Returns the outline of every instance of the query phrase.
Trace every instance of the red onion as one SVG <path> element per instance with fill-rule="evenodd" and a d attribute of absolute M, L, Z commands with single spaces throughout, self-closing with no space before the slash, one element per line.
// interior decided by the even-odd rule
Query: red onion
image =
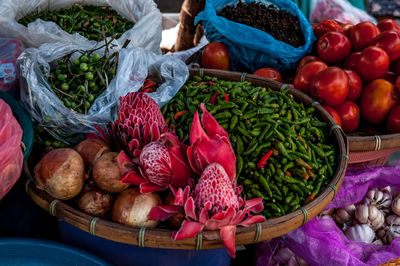
<path fill-rule="evenodd" d="M 85 163 L 86 167 L 89 167 L 94 165 L 98 158 L 104 154 L 108 152 L 110 152 L 110 150 L 106 143 L 99 139 L 86 139 L 78 144 L 75 148 L 75 149 L 82 157 Z"/>
<path fill-rule="evenodd" d="M 156 227 L 160 221 L 151 220 L 147 217 L 153 207 L 161 205 L 162 201 L 158 195 L 152 192 L 144 194 L 140 194 L 139 188 L 136 187 L 126 190 L 119 195 L 114 204 L 112 211 L 112 220 L 119 223 L 131 226 L 144 227 Z"/>
<path fill-rule="evenodd" d="M 70 199 L 78 195 L 82 189 L 84 182 L 84 162 L 79 153 L 72 149 L 66 148 L 52 150 L 44 156 L 36 166 L 34 169 L 34 175 L 38 188 L 42 189 L 55 198 L 65 200 Z"/>
<path fill-rule="evenodd" d="M 112 205 L 111 196 L 107 193 L 97 189 L 92 189 L 82 194 L 82 195 L 79 200 L 79 209 L 93 216 L 98 216 L 96 217 L 104 218 L 108 215 L 111 210 Z"/>

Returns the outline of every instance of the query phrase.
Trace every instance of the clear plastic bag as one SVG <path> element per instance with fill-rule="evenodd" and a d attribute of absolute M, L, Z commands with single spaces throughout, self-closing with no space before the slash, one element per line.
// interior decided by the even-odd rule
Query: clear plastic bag
<path fill-rule="evenodd" d="M 23 155 L 21 147 L 22 134 L 23 134 L 21 127 L 15 118 L 9 105 L 4 100 L 0 99 L 0 172 L 0 199 L 3 198 L 16 182 L 20 176 L 23 163 Z"/>
<path fill-rule="evenodd" d="M 376 23 L 376 20 L 366 12 L 351 5 L 348 1 L 344 0 L 312 0 L 311 2 L 310 23 L 318 23 L 326 19 L 333 19 L 342 23 L 357 24 L 364 21 L 370 21 Z"/>
<path fill-rule="evenodd" d="M 30 13 L 50 8 L 52 10 L 63 8 L 67 8 L 77 3 L 89 5 L 106 6 L 110 6 L 121 15 L 135 23 L 134 27 L 123 34 L 116 42 L 121 47 L 127 39 L 132 40 L 127 48 L 136 47 L 142 47 L 154 52 L 160 53 L 160 48 L 162 25 L 162 16 L 155 3 L 151 0 L 64 0 L 2 0 L 0 3 L 0 37 L 14 38 L 23 41 L 26 47 L 38 47 L 44 43 L 52 43 L 56 42 L 75 43 L 87 42 L 93 44 L 97 42 L 91 41 L 76 33 L 70 34 L 62 30 L 56 23 L 45 21 L 39 19 L 25 27 L 17 22 L 21 18 Z"/>
<path fill-rule="evenodd" d="M 77 50 L 89 50 L 94 47 L 72 44 L 55 43 L 42 45 L 38 48 L 28 48 L 21 55 L 17 62 L 20 68 L 21 76 L 24 80 L 21 87 L 21 101 L 27 111 L 35 121 L 55 138 L 68 144 L 80 141 L 82 133 L 96 132 L 95 124 L 104 128 L 108 122 L 115 119 L 119 102 L 119 97 L 123 96 L 130 92 L 139 90 L 148 76 L 159 85 L 157 91 L 149 95 L 161 106 L 171 99 L 188 78 L 188 70 L 184 62 L 169 55 L 159 55 L 141 48 L 125 49 L 119 50 L 119 62 L 116 76 L 110 83 L 108 87 L 94 102 L 88 111 L 87 115 L 81 114 L 66 108 L 62 102 L 53 91 L 47 81 L 50 70 L 50 63 Z M 102 50 L 99 50 L 100 55 Z"/>
<path fill-rule="evenodd" d="M 18 91 L 19 85 L 18 78 L 18 72 L 16 66 L 16 61 L 21 52 L 23 48 L 22 44 L 19 40 L 13 39 L 4 38 L 0 38 L 0 90 L 7 92 L 11 94 L 16 97 L 18 97 Z"/>

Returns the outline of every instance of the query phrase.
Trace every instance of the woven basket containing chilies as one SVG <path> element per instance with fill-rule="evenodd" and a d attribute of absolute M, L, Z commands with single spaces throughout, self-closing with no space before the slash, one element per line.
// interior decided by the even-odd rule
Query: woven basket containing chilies
<path fill-rule="evenodd" d="M 176 241 L 171 239 L 172 230 L 164 228 L 143 228 L 131 227 L 90 216 L 78 210 L 59 200 L 55 199 L 43 191 L 38 189 L 30 177 L 26 184 L 26 191 L 35 203 L 52 214 L 80 229 L 102 238 L 128 244 L 136 245 L 144 247 L 175 249 L 214 249 L 224 247 L 217 231 L 203 231 L 195 237 Z M 254 243 L 283 235 L 297 228 L 320 213 L 335 196 L 337 191 L 340 187 L 344 176 L 348 161 L 348 146 L 346 137 L 343 132 L 335 123 L 326 111 L 310 97 L 299 91 L 289 88 L 289 92 L 293 95 L 296 100 L 302 102 L 306 106 L 314 106 L 319 119 L 328 123 L 331 128 L 330 133 L 337 152 L 337 167 L 330 183 L 316 198 L 299 209 L 284 216 L 268 219 L 264 222 L 247 227 L 237 227 L 235 239 L 236 246 Z M 272 81 L 252 75 L 241 73 L 215 70 L 191 69 L 190 76 L 197 75 L 204 75 L 216 77 L 228 81 L 249 81 L 252 85 L 270 88 L 278 91 L 287 87 L 287 85 Z"/>

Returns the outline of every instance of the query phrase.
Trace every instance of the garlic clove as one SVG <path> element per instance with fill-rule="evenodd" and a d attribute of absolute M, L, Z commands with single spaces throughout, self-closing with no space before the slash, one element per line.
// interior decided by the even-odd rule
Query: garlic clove
<path fill-rule="evenodd" d="M 349 227 L 345 234 L 348 239 L 354 241 L 369 243 L 372 243 L 375 238 L 375 233 L 373 229 L 369 226 L 365 224 L 360 224 L 362 225 L 356 225 L 352 227 Z"/>
<path fill-rule="evenodd" d="M 365 204 L 357 206 L 355 214 L 356 219 L 362 224 L 367 224 L 368 222 L 369 213 L 369 209 L 367 204 Z"/>
<path fill-rule="evenodd" d="M 383 192 L 379 190 L 377 191 L 376 191 L 374 199 L 375 202 L 380 202 L 383 198 Z"/>
<path fill-rule="evenodd" d="M 400 196 L 397 196 L 392 202 L 391 209 L 392 207 L 392 210 L 395 214 L 400 216 Z"/>
<path fill-rule="evenodd" d="M 386 224 L 390 226 L 396 225 L 400 225 L 400 217 L 396 215 L 389 215 L 391 216 L 387 216 L 386 219 Z"/>

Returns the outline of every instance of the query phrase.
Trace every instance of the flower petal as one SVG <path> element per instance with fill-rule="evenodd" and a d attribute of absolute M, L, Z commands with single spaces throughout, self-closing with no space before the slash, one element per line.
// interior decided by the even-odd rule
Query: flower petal
<path fill-rule="evenodd" d="M 221 239 L 228 251 L 229 255 L 233 258 L 235 258 L 235 251 L 236 253 L 235 245 L 235 241 L 236 225 L 229 225 L 222 227 L 220 230 L 220 235 Z"/>
<path fill-rule="evenodd" d="M 188 217 L 194 220 L 197 220 L 197 216 L 195 211 L 196 209 L 194 201 L 192 197 L 189 197 L 186 201 L 184 206 L 185 214 Z"/>
<path fill-rule="evenodd" d="M 146 182 L 146 181 L 142 176 L 138 175 L 135 171 L 131 171 L 123 177 L 120 181 L 123 183 L 129 183 L 135 185 L 139 185 L 144 182 Z"/>
<path fill-rule="evenodd" d="M 229 138 L 227 133 L 224 128 L 222 128 L 215 118 L 206 110 L 204 103 L 201 103 L 200 107 L 203 112 L 202 119 L 201 123 L 202 121 L 203 126 L 206 131 L 208 136 L 212 138 L 218 135 L 219 136 L 223 136 L 227 138 Z"/>
<path fill-rule="evenodd" d="M 239 211 L 238 211 L 234 217 L 232 219 L 230 223 L 230 224 L 235 225 L 240 223 L 241 222 L 248 211 L 244 209 L 243 209 Z"/>
<path fill-rule="evenodd" d="M 255 216 L 250 216 L 245 220 L 238 225 L 244 226 L 246 227 L 251 225 L 251 224 L 263 222 L 267 219 L 263 216 L 259 215 Z"/>
<path fill-rule="evenodd" d="M 245 208 L 254 213 L 258 213 L 262 211 L 264 209 L 263 200 L 261 197 L 260 198 L 256 198 L 249 200 L 245 201 Z"/>
<path fill-rule="evenodd" d="M 144 182 L 140 184 L 140 193 L 144 194 L 146 193 L 158 191 L 164 190 L 167 188 L 159 186 L 152 183 L 146 182 Z"/>
<path fill-rule="evenodd" d="M 199 223 L 187 220 L 184 220 L 179 230 L 172 233 L 172 239 L 174 240 L 178 240 L 182 239 L 195 237 L 198 233 L 202 231 L 204 227 L 205 226 Z"/>
<path fill-rule="evenodd" d="M 207 201 L 206 203 L 201 210 L 199 218 L 200 223 L 205 224 L 209 217 L 209 214 L 208 213 L 210 209 L 211 211 L 212 205 L 210 201 Z"/>
<path fill-rule="evenodd" d="M 131 159 L 128 157 L 124 151 L 122 151 L 118 154 L 117 159 L 117 161 L 119 165 L 120 169 L 121 175 L 125 175 L 135 169 L 135 166 Z"/>
<path fill-rule="evenodd" d="M 202 127 L 200 123 L 199 115 L 197 111 L 194 116 L 190 133 L 190 144 L 194 144 L 197 140 L 202 139 L 208 139 L 208 137 L 206 133 Z"/>
<path fill-rule="evenodd" d="M 166 205 L 164 206 L 156 206 L 152 208 L 148 216 L 149 219 L 153 220 L 157 220 L 164 221 L 174 215 L 182 211 L 182 209 L 180 206 L 172 205 Z"/>

